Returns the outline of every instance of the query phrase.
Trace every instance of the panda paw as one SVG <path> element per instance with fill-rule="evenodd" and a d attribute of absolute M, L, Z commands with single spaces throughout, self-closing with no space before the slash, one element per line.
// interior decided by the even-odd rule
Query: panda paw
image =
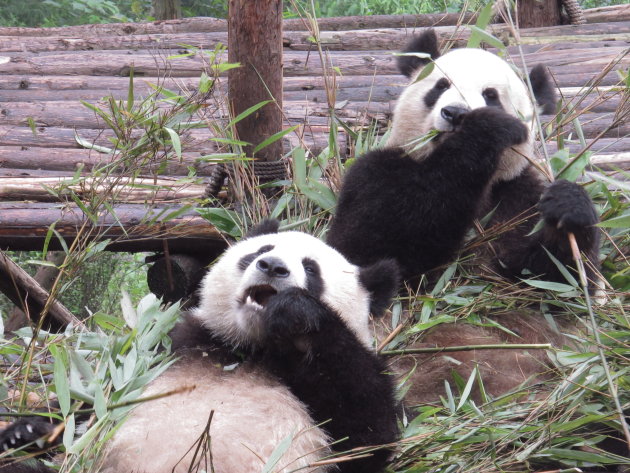
<path fill-rule="evenodd" d="M 303 335 L 319 331 L 329 312 L 319 301 L 304 290 L 299 288 L 291 288 L 280 292 L 268 301 L 264 314 L 264 320 L 265 332 L 271 340 L 282 340 L 291 339 L 298 335 Z"/>
<path fill-rule="evenodd" d="M 586 191 L 580 185 L 564 180 L 557 180 L 544 192 L 538 205 L 540 211 L 545 222 L 556 229 L 568 232 L 578 232 L 597 223 L 598 219 L 596 211 L 590 198 Z"/>
<path fill-rule="evenodd" d="M 528 139 L 528 130 L 525 124 L 521 120 L 514 116 L 497 107 L 492 107 L 488 106 L 475 109 L 468 113 L 463 120 L 462 129 L 466 129 L 476 140 L 482 139 L 487 143 L 491 142 L 498 146 L 502 149 L 523 143 Z"/>
<path fill-rule="evenodd" d="M 29 417 L 29 418 L 18 420 L 10 425 L 0 433 L 0 451 L 3 452 L 13 449 L 19 449 L 29 444 L 30 450 L 43 449 L 45 445 L 45 438 L 52 433 L 55 427 L 49 420 L 42 417 Z"/>

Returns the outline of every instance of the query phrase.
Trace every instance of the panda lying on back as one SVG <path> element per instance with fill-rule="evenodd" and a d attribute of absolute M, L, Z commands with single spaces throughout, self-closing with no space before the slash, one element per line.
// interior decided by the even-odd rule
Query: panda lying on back
<path fill-rule="evenodd" d="M 389 444 L 397 439 L 396 405 L 391 381 L 372 349 L 368 321 L 369 311 L 378 314 L 385 310 L 399 283 L 396 263 L 384 260 L 364 269 L 352 265 L 336 251 L 314 237 L 298 232 L 277 233 L 277 222 L 266 222 L 255 229 L 247 238 L 230 248 L 205 276 L 200 291 L 200 305 L 185 317 L 172 331 L 173 348 L 180 359 L 146 388 L 145 396 L 168 392 L 185 386 L 196 385 L 192 391 L 171 395 L 138 405 L 109 441 L 101 473 L 153 473 L 188 472 L 195 446 L 214 410 L 209 430 L 213 470 L 222 473 L 259 473 L 281 441 L 293 435 L 292 443 L 271 471 L 306 471 L 377 472 L 383 469 L 390 452 L 387 448 L 375 451 L 366 458 L 340 463 L 337 471 L 334 466 L 307 467 L 334 452 L 350 450 L 356 447 Z M 36 434 L 50 430 L 44 419 L 17 422 L 0 434 L 0 446 L 13 447 L 33 441 Z M 10 466 L 2 471 L 25 472 L 39 471 Z M 225 370 L 223 366 L 236 364 L 236 368 Z M 201 467 L 210 472 L 209 463 Z M 338 441 L 331 449 L 330 440 Z"/>
<path fill-rule="evenodd" d="M 404 278 L 413 278 L 453 260 L 475 220 L 492 212 L 488 227 L 514 221 L 514 228 L 502 234 L 483 249 L 492 262 L 492 269 L 510 277 L 519 277 L 525 269 L 548 280 L 564 280 L 545 249 L 567 266 L 573 265 L 567 234 L 573 232 L 581 249 L 596 268 L 598 251 L 597 215 L 588 194 L 578 185 L 560 179 L 546 188 L 540 172 L 528 161 L 534 157 L 533 142 L 534 109 L 524 84 L 511 67 L 499 57 L 480 49 L 457 49 L 440 56 L 434 30 L 428 30 L 409 44 L 405 52 L 429 53 L 434 62 L 434 68 L 428 76 L 418 81 L 413 80 L 429 60 L 411 56 L 399 56 L 399 67 L 412 81 L 397 101 L 391 134 L 386 148 L 370 152 L 356 161 L 344 178 L 336 212 L 327 241 L 355 264 L 366 264 L 383 257 L 395 258 L 402 267 Z M 548 75 L 544 67 L 538 66 L 531 71 L 530 78 L 537 104 L 548 113 L 555 109 L 556 95 Z M 434 130 L 438 133 L 433 140 L 420 146 L 418 138 Z M 537 221 L 536 205 L 542 216 L 545 227 L 530 235 Z"/>

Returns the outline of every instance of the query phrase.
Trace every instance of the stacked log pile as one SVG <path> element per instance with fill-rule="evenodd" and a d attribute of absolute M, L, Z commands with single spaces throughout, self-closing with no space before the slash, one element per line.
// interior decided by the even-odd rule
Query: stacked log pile
<path fill-rule="evenodd" d="M 99 106 L 107 95 L 121 100 L 127 97 L 130 69 L 134 70 L 136 96 L 146 95 L 152 91 L 150 82 L 182 94 L 197 88 L 201 74 L 207 67 L 207 52 L 228 41 L 226 21 L 207 18 L 195 18 L 142 24 L 120 24 L 41 29 L 19 28 L 0 28 L 0 248 L 39 249 L 52 221 L 63 236 L 72 239 L 81 211 L 69 204 L 60 205 L 47 189 L 79 172 L 86 173 L 109 156 L 82 147 L 76 138 L 108 147 L 112 134 L 82 100 Z M 585 25 L 520 30 L 520 41 L 506 25 L 491 25 L 490 32 L 508 45 L 507 52 L 518 67 L 542 63 L 549 67 L 565 100 L 573 104 L 587 142 L 596 153 L 593 161 L 600 165 L 626 167 L 630 162 L 630 125 L 628 121 L 628 98 L 617 86 L 620 72 L 630 70 L 630 5 L 587 10 Z M 397 72 L 393 55 L 420 27 L 435 26 L 445 44 L 464 45 L 470 30 L 455 23 L 473 21 L 472 16 L 439 15 L 322 19 L 320 40 L 325 52 L 324 59 L 339 73 L 334 98 L 335 115 L 354 128 L 374 122 L 386 127 L 396 98 L 406 83 Z M 286 151 L 301 143 L 315 152 L 327 145 L 330 122 L 324 67 L 304 20 L 284 20 L 284 115 L 287 126 L 299 125 L 295 133 L 288 134 L 283 145 Z M 141 217 L 148 202 L 154 207 L 155 223 L 168 209 L 204 195 L 203 179 L 209 177 L 213 167 L 198 158 L 222 151 L 209 128 L 199 128 L 186 133 L 182 159 L 173 159 L 159 177 L 147 170 L 146 182 L 125 194 L 114 226 L 107 215 L 99 225 L 132 229 L 147 220 Z M 192 213 L 184 213 L 175 220 L 143 234 L 146 240 L 141 249 L 160 249 L 161 239 L 178 237 L 180 242 L 191 241 L 203 246 L 208 239 L 218 241 L 219 236 Z M 560 129 L 566 138 L 576 138 L 571 114 Z M 198 183 L 181 183 L 192 167 L 201 179 Z M 214 119 L 225 120 L 224 107 L 217 107 Z M 221 82 L 214 94 L 220 96 L 228 88 Z M 575 139 L 568 144 L 574 151 L 583 146 Z M 342 150 L 350 147 L 341 128 Z M 151 186 L 159 187 L 161 192 L 149 194 Z M 134 249 L 121 243 L 119 249 Z"/>

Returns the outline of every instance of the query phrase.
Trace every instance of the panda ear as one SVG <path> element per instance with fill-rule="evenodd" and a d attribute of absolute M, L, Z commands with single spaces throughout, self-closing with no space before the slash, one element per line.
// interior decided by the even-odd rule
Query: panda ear
<path fill-rule="evenodd" d="M 360 268 L 359 280 L 364 287 L 369 291 L 371 300 L 370 305 L 370 311 L 374 317 L 378 317 L 382 315 L 389 306 L 393 298 L 397 292 L 401 282 L 400 268 L 394 259 L 384 259 L 369 266 Z"/>
<path fill-rule="evenodd" d="M 438 47 L 438 39 L 434 29 L 430 28 L 420 35 L 413 38 L 405 47 L 402 52 L 405 53 L 422 53 L 429 54 L 432 60 L 436 60 L 440 55 Z M 428 58 L 422 58 L 414 56 L 397 56 L 397 65 L 400 72 L 404 75 L 410 78 L 417 69 L 431 62 Z"/>
<path fill-rule="evenodd" d="M 251 238 L 262 235 L 269 234 L 273 234 L 278 233 L 280 222 L 275 219 L 265 219 L 250 229 L 243 238 L 244 239 Z"/>
<path fill-rule="evenodd" d="M 545 66 L 538 64 L 531 71 L 529 76 L 532 89 L 536 101 L 541 108 L 543 114 L 552 114 L 556 112 L 557 96 L 555 87 Z"/>

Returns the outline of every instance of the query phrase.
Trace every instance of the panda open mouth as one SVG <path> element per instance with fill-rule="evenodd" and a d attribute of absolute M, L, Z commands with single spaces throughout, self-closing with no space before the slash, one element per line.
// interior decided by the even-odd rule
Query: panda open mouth
<path fill-rule="evenodd" d="M 269 285 L 258 285 L 249 287 L 245 292 L 244 297 L 245 304 L 254 306 L 257 308 L 262 308 L 266 306 L 269 299 L 278 293 L 276 289 Z"/>

